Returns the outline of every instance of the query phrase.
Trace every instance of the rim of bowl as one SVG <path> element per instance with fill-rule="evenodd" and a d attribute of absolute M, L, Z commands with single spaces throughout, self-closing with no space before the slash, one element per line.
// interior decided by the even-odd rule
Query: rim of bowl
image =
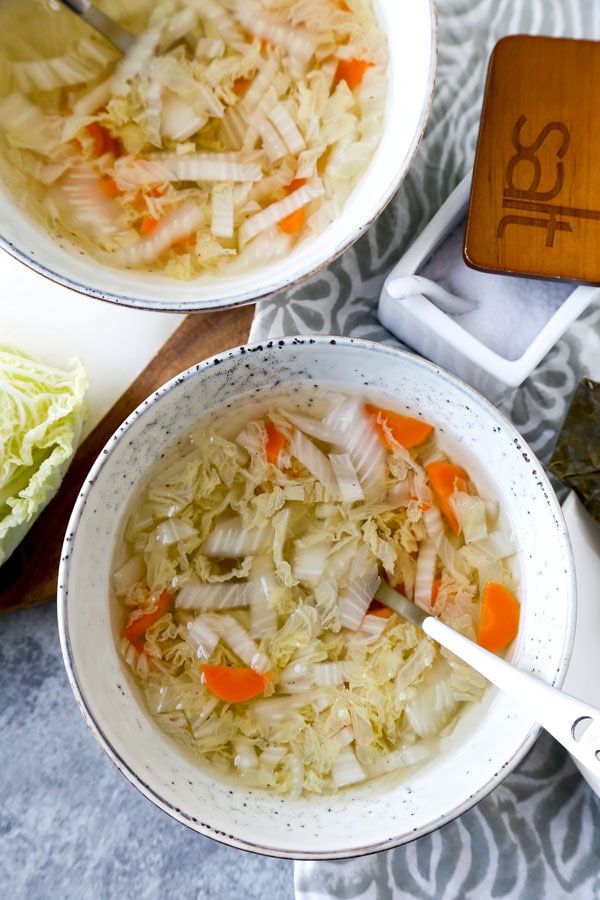
<path fill-rule="evenodd" d="M 336 241 L 332 248 L 323 253 L 317 249 L 312 255 L 306 268 L 299 259 L 299 271 L 286 272 L 286 258 L 274 262 L 267 272 L 269 276 L 263 286 L 257 285 L 249 289 L 244 287 L 247 273 L 241 273 L 236 279 L 238 286 L 233 294 L 213 297 L 210 291 L 211 281 L 202 277 L 183 283 L 181 289 L 183 296 L 167 301 L 160 299 L 173 283 L 165 276 L 161 276 L 157 291 L 158 298 L 142 287 L 137 292 L 106 289 L 93 283 L 91 271 L 89 281 L 69 275 L 61 266 L 57 269 L 37 257 L 36 251 L 26 247 L 20 247 L 0 233 L 0 247 L 22 263 L 40 275 L 77 293 L 110 303 L 145 310 L 177 313 L 206 311 L 223 308 L 233 308 L 257 302 L 302 283 L 330 264 L 355 243 L 383 212 L 409 172 L 425 131 L 431 108 L 437 68 L 438 46 L 438 29 L 437 0 L 424 0 L 424 8 L 427 12 L 429 37 L 427 77 L 422 86 L 423 95 L 420 109 L 402 166 L 381 192 L 377 204 L 366 218 L 356 221 L 351 231 Z M 201 286 L 207 290 L 207 294 L 199 299 L 194 294 L 194 289 Z M 324 232 L 312 240 L 313 246 L 319 248 Z M 376 159 L 369 164 L 367 172 L 373 169 Z M 218 286 L 220 279 L 216 278 L 213 283 Z M 356 193 L 356 186 L 349 199 Z M 141 272 L 142 278 L 148 273 Z"/>
<path fill-rule="evenodd" d="M 225 358 L 232 361 L 244 354 L 288 345 L 309 344 L 352 346 L 372 352 L 397 355 L 410 358 L 411 363 L 435 373 L 459 386 L 474 399 L 514 437 L 530 463 L 537 464 L 536 478 L 560 529 L 566 557 L 569 592 L 574 601 L 567 609 L 560 660 L 555 665 L 553 685 L 560 688 L 566 676 L 568 661 L 575 639 L 576 613 L 576 576 L 571 542 L 561 506 L 543 467 L 514 424 L 486 398 L 457 376 L 440 366 L 401 348 L 365 339 L 333 335 L 298 335 L 243 345 L 213 356 L 187 369 L 164 384 L 138 405 L 117 429 L 100 451 L 82 487 L 72 510 L 60 559 L 57 589 L 57 620 L 63 660 L 71 687 L 78 706 L 90 730 L 117 770 L 144 796 L 168 815 L 196 832 L 232 847 L 276 858 L 315 860 L 331 860 L 362 856 L 401 846 L 435 831 L 458 818 L 490 794 L 516 767 L 530 750 L 542 729 L 534 720 L 522 741 L 494 775 L 453 809 L 418 828 L 406 830 L 387 839 L 349 849 L 330 850 L 282 849 L 224 833 L 192 817 L 163 796 L 137 773 L 106 736 L 96 719 L 79 681 L 71 645 L 68 622 L 68 588 L 71 553 L 70 539 L 85 511 L 88 495 L 113 448 L 127 437 L 130 427 L 176 386 L 221 362 Z"/>

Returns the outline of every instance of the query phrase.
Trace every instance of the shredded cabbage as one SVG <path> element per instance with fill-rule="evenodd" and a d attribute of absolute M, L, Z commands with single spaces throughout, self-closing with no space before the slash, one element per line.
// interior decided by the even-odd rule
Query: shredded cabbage
<path fill-rule="evenodd" d="M 0 38 L 0 177 L 39 222 L 109 265 L 160 271 L 182 280 L 232 267 L 236 270 L 287 254 L 297 242 L 320 233 L 340 212 L 349 194 L 371 160 L 382 133 L 386 96 L 387 44 L 369 0 L 341 4 L 334 0 L 168 0 L 140 0 L 133 9 L 115 9 L 137 36 L 130 50 L 122 57 L 96 33 L 81 39 L 81 24 L 69 11 L 49 5 L 34 19 L 21 15 L 17 0 L 7 0 L 0 15 L 10 41 Z M 337 66 L 367 63 L 356 83 Z M 49 33 L 47 41 L 31 34 Z"/>
<path fill-rule="evenodd" d="M 77 447 L 87 411 L 85 396 L 88 382 L 82 364 L 75 361 L 71 372 L 61 371 L 37 361 L 15 350 L 0 347 L 0 565 L 9 557 L 58 488 Z"/>
<path fill-rule="evenodd" d="M 441 738 L 453 728 L 463 704 L 480 699 L 486 684 L 482 678 L 395 613 L 378 608 L 373 598 L 381 578 L 461 632 L 474 639 L 485 580 L 493 568 L 494 579 L 515 589 L 507 553 L 512 544 L 494 505 L 470 483 L 476 503 L 455 497 L 466 530 L 455 535 L 447 525 L 428 484 L 424 460 L 447 457 L 434 432 L 422 445 L 407 451 L 398 441 L 375 446 L 373 419 L 365 414 L 365 398 L 305 385 L 255 397 L 237 410 L 234 423 L 225 409 L 199 425 L 146 482 L 126 523 L 123 544 L 114 562 L 113 590 L 123 609 L 125 626 L 156 607 L 155 598 L 166 591 L 171 599 L 167 611 L 149 624 L 141 642 L 121 641 L 122 656 L 144 690 L 156 721 L 220 776 L 241 778 L 245 784 L 290 795 L 331 792 L 386 772 L 401 775 L 436 752 Z M 212 694 L 202 670 L 205 665 L 251 670 L 264 678 L 264 690 L 250 699 L 225 701 Z M 348 466 L 339 471 L 328 462 L 342 443 L 345 463 L 352 457 L 352 494 L 334 488 L 336 477 L 345 483 Z M 267 423 L 275 426 L 285 442 L 274 463 L 267 460 Z"/>

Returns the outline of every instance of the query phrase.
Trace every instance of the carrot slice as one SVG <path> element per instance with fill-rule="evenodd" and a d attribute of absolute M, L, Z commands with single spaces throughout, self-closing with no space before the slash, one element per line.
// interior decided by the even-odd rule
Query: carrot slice
<path fill-rule="evenodd" d="M 367 614 L 372 615 L 379 617 L 386 618 L 390 617 L 394 611 L 390 608 L 385 606 L 375 599 L 373 599 L 370 605 L 367 610 Z"/>
<path fill-rule="evenodd" d="M 303 208 L 299 208 L 282 219 L 277 223 L 279 228 L 285 233 L 292 233 L 299 230 L 304 224 L 306 220 L 305 212 Z M 289 195 L 306 184 L 307 178 L 294 178 L 285 188 L 285 193 Z"/>
<path fill-rule="evenodd" d="M 450 498 L 456 490 L 465 490 L 470 478 L 464 469 L 450 462 L 437 461 L 429 464 L 426 468 L 430 483 L 441 510 L 449 526 L 454 534 L 458 534 L 460 530 L 458 521 L 450 503 Z"/>
<path fill-rule="evenodd" d="M 359 86 L 362 82 L 366 69 L 374 64 L 366 60 L 354 59 L 341 59 L 338 62 L 334 78 L 334 85 L 337 85 L 340 81 L 344 80 L 352 91 Z"/>
<path fill-rule="evenodd" d="M 235 79 L 232 86 L 233 92 L 238 96 L 243 97 L 248 89 L 252 81 L 251 79 L 242 77 L 238 77 L 240 78 Z"/>
<path fill-rule="evenodd" d="M 397 442 L 403 445 L 408 450 L 422 443 L 434 431 L 434 426 L 422 420 L 386 409 L 380 408 L 371 404 L 366 404 L 365 409 L 373 417 L 376 429 L 383 444 L 391 450 L 393 446 L 386 431 L 390 433 Z"/>
<path fill-rule="evenodd" d="M 502 585 L 494 582 L 487 582 L 482 597 L 480 619 L 477 635 L 477 643 L 484 648 L 493 652 L 499 652 L 508 646 L 516 637 L 518 632 L 520 616 L 520 604 L 513 594 Z"/>
<path fill-rule="evenodd" d="M 139 224 L 139 233 L 143 236 L 147 236 L 153 233 L 159 224 L 160 220 L 148 215 L 144 215 Z M 196 232 L 192 232 L 191 234 L 183 236 L 174 240 L 171 245 L 174 248 L 184 249 L 188 248 L 195 243 L 196 237 Z"/>
<path fill-rule="evenodd" d="M 160 223 L 160 219 L 157 219 L 149 215 L 144 215 L 141 219 L 138 227 L 139 233 L 143 236 L 147 236 L 152 234 Z M 196 231 L 172 240 L 171 247 L 175 249 L 187 249 L 194 245 L 196 240 Z"/>
<path fill-rule="evenodd" d="M 124 629 L 124 636 L 133 643 L 136 643 L 145 633 L 147 629 L 166 613 L 170 602 L 170 595 L 165 591 L 160 594 L 155 605 L 155 609 L 139 616 L 131 621 Z"/>
<path fill-rule="evenodd" d="M 154 231 L 158 224 L 159 220 L 149 215 L 145 215 L 142 219 L 140 224 L 139 229 L 140 234 L 145 236 L 150 234 Z"/>
<path fill-rule="evenodd" d="M 441 585 L 441 578 L 439 578 L 434 580 L 432 588 L 431 599 L 431 604 L 432 608 L 435 605 Z"/>
<path fill-rule="evenodd" d="M 213 665 L 205 664 L 201 667 L 206 685 L 213 695 L 228 703 L 243 702 L 263 693 L 268 681 L 268 677 L 250 668 L 239 667 L 224 665 Z"/>
<path fill-rule="evenodd" d="M 306 219 L 304 209 L 300 207 L 288 215 L 283 218 L 277 223 L 280 230 L 289 234 L 296 232 L 304 225 Z"/>
<path fill-rule="evenodd" d="M 120 155 L 121 146 L 119 140 L 112 135 L 108 129 L 97 122 L 92 122 L 86 125 L 86 129 L 93 141 L 93 154 L 96 158 L 110 152 L 116 157 Z"/>
<path fill-rule="evenodd" d="M 195 231 L 188 235 L 185 235 L 173 241 L 171 245 L 173 248 L 186 249 L 190 247 L 195 244 L 196 240 L 196 233 Z"/>
<path fill-rule="evenodd" d="M 117 185 L 115 179 L 107 175 L 102 177 L 101 183 L 101 187 L 104 194 L 109 197 L 114 197 L 118 196 L 121 192 Z"/>
<path fill-rule="evenodd" d="M 267 422 L 265 427 L 267 432 L 266 454 L 267 460 L 271 464 L 276 465 L 281 451 L 285 446 L 286 442 L 285 436 L 270 422 Z"/>
<path fill-rule="evenodd" d="M 286 186 L 285 190 L 288 195 L 299 189 L 301 187 L 305 185 L 308 179 L 300 177 L 302 178 L 295 178 Z"/>

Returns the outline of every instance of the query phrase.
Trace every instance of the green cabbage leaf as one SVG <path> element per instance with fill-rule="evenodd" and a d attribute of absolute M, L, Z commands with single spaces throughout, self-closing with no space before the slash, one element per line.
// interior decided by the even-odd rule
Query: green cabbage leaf
<path fill-rule="evenodd" d="M 75 360 L 71 371 L 62 371 L 39 362 L 15 350 L 0 347 L 0 565 L 6 561 L 58 489 L 78 444 L 87 411 L 86 393 L 88 382 L 83 365 Z"/>

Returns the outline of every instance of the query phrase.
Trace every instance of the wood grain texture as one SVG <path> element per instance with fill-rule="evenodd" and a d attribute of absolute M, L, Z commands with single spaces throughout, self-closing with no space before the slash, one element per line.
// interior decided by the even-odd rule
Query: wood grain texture
<path fill-rule="evenodd" d="M 490 60 L 474 168 L 465 239 L 465 262 L 481 270 L 595 283 L 600 283 L 600 123 L 597 108 L 597 94 L 600 81 L 600 42 L 529 35 L 512 35 L 497 42 Z"/>
<path fill-rule="evenodd" d="M 40 516 L 18 548 L 0 569 L 0 612 L 32 606 L 55 598 L 58 567 L 63 539 L 74 502 L 91 467 L 102 448 L 119 425 L 146 397 L 171 378 L 203 359 L 246 342 L 254 313 L 253 305 L 226 310 L 220 310 L 188 315 L 155 356 L 79 447 L 57 494 Z"/>

